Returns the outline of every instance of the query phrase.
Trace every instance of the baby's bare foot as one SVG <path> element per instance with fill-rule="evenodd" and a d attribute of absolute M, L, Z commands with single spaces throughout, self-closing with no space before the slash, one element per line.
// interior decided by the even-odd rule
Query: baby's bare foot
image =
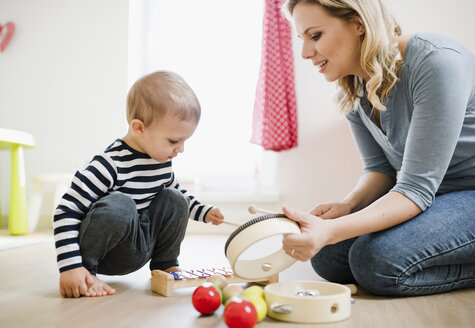
<path fill-rule="evenodd" d="M 111 295 L 115 294 L 115 289 L 114 289 L 104 282 L 99 279 L 95 276 L 91 276 L 92 278 L 91 282 L 89 285 L 89 287 L 85 296 L 96 297 L 102 296 Z"/>
<path fill-rule="evenodd" d="M 180 272 L 180 270 L 178 266 L 173 266 L 169 268 L 162 271 L 169 272 Z"/>

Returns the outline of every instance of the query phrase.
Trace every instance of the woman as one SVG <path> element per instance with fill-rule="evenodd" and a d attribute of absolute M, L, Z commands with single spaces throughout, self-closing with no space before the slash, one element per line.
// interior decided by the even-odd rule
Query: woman
<path fill-rule="evenodd" d="M 475 286 L 475 56 L 460 44 L 441 36 L 429 34 L 402 35 L 399 27 L 380 0 L 289 0 L 284 6 L 294 23 L 299 37 L 303 40 L 302 57 L 313 62 L 317 69 L 329 82 L 338 81 L 338 106 L 346 116 L 363 162 L 363 173 L 353 190 L 340 202 L 318 205 L 309 214 L 285 208 L 283 213 L 300 224 L 302 233 L 285 235 L 282 247 L 288 254 L 301 261 L 311 260 L 312 266 L 321 277 L 339 283 L 356 282 L 370 292 L 380 295 L 420 295 L 438 293 Z"/>

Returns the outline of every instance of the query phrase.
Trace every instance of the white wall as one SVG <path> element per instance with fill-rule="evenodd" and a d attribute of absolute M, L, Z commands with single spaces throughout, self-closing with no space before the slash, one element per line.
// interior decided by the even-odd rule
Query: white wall
<path fill-rule="evenodd" d="M 18 29 L 7 50 L 0 54 L 0 127 L 29 131 L 36 137 L 37 147 L 25 152 L 28 183 L 35 174 L 71 172 L 125 132 L 125 95 L 127 91 L 128 0 L 0 0 L 0 23 L 15 22 Z M 279 184 L 282 195 L 281 202 L 302 209 L 309 209 L 319 202 L 338 200 L 344 196 L 357 180 L 361 166 L 344 119 L 337 114 L 330 97 L 335 87 L 328 83 L 307 63 L 300 59 L 296 48 L 296 78 L 299 113 L 299 148 L 278 154 Z M 471 0 L 444 1 L 440 0 L 389 0 L 388 4 L 398 18 L 405 32 L 432 31 L 450 36 L 466 44 L 475 52 L 475 22 L 472 17 L 475 10 L 475 2 Z M 8 152 L 0 152 L 0 174 L 3 216 L 8 214 L 9 174 L 10 166 Z M 186 42 L 186 36 L 177 36 L 177 42 Z"/>
<path fill-rule="evenodd" d="M 11 21 L 16 24 L 16 32 L 5 52 L 0 53 L 0 127 L 21 130 L 32 133 L 36 139 L 36 147 L 25 152 L 27 183 L 31 182 L 31 177 L 44 173 L 72 172 L 92 156 L 125 132 L 125 97 L 127 89 L 127 66 L 128 0 L 0 0 L 0 23 Z M 10 157 L 4 150 L 0 155 L 2 213 L 7 216 L 8 208 Z"/>

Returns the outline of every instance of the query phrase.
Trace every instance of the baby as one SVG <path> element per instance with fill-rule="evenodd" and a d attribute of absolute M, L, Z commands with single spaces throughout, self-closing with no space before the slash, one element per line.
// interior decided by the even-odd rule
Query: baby
<path fill-rule="evenodd" d="M 63 196 L 54 214 L 54 231 L 60 277 L 60 294 L 65 297 L 100 296 L 115 294 L 115 290 L 96 277 L 96 273 L 111 275 L 123 275 L 137 270 L 150 261 L 150 270 L 178 271 L 178 256 L 187 225 L 188 219 L 220 225 L 224 218 L 219 209 L 199 202 L 196 198 L 180 187 L 172 170 L 172 159 L 184 150 L 184 142 L 193 135 L 199 121 L 201 110 L 196 95 L 183 79 L 173 72 L 159 71 L 140 78 L 130 89 L 127 99 L 127 118 L 129 125 L 127 136 L 115 141 L 100 154 L 96 155 L 84 170 L 77 171 L 68 190 Z"/>

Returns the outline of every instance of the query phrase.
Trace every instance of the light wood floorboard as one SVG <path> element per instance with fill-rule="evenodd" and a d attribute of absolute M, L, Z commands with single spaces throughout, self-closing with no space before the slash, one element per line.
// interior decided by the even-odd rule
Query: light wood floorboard
<path fill-rule="evenodd" d="M 175 296 L 167 298 L 154 293 L 150 289 L 150 273 L 147 267 L 126 276 L 101 277 L 116 289 L 116 295 L 98 298 L 65 299 L 60 296 L 58 290 L 58 275 L 53 242 L 0 251 L 0 328 L 19 327 L 148 327 L 226 327 L 222 317 L 222 307 L 212 316 L 200 316 L 194 309 L 191 303 L 192 287 L 176 290 Z M 356 301 L 352 306 L 352 316 L 345 321 L 329 324 L 310 325 L 279 322 L 267 317 L 256 327 L 318 327 L 322 328 L 373 327 L 397 328 L 404 327 L 475 327 L 475 288 L 437 295 L 407 298 L 392 298 L 371 296 L 360 288 L 354 297 Z M 222 250 L 227 236 L 201 235 L 188 235 L 183 245 L 180 261 L 184 268 L 202 268 L 228 265 Z M 280 274 L 280 281 L 312 280 L 319 279 L 313 272 L 309 263 L 297 263 Z"/>

